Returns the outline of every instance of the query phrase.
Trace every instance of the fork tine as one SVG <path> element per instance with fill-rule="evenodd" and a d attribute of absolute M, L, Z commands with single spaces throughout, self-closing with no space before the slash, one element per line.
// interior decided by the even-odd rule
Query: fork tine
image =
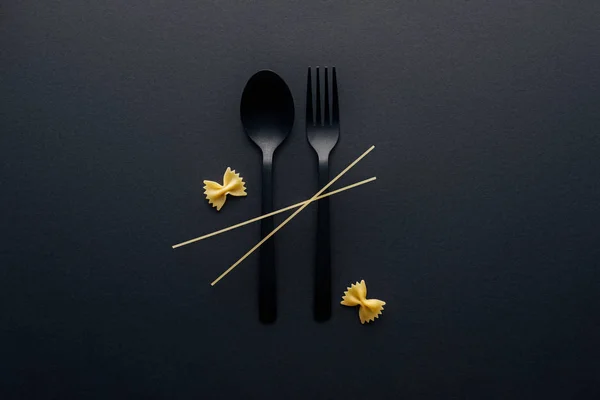
<path fill-rule="evenodd" d="M 321 106 L 320 77 L 319 67 L 316 67 L 316 118 L 315 125 L 319 126 L 323 125 L 322 120 Z"/>
<path fill-rule="evenodd" d="M 328 67 L 325 67 L 324 74 L 324 125 L 327 126 L 331 124 L 330 113 L 331 100 L 329 98 L 329 86 L 328 71 Z"/>
<path fill-rule="evenodd" d="M 306 109 L 306 123 L 314 126 L 313 107 L 312 90 L 311 67 L 308 67 L 307 86 Z"/>
<path fill-rule="evenodd" d="M 332 66 L 332 125 L 339 125 L 339 107 L 338 90 L 337 83 L 336 68 Z"/>

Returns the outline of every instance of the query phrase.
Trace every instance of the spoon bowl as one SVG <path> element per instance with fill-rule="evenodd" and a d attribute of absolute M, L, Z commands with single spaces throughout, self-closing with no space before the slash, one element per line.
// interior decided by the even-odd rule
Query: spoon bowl
<path fill-rule="evenodd" d="M 247 135 L 262 151 L 264 155 L 272 155 L 277 147 L 282 143 L 289 134 L 293 126 L 295 114 L 293 98 L 290 89 L 280 76 L 270 70 L 262 70 L 253 75 L 247 83 L 242 95 L 240 110 L 242 124 Z"/>

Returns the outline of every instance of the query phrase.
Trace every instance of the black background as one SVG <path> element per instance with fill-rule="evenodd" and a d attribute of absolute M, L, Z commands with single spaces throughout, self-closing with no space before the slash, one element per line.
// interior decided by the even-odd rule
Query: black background
<path fill-rule="evenodd" d="M 600 220 L 600 4 L 596 1 L 273 1 L 107 0 L 92 1 L 3 1 L 0 17 L 1 238 L 0 245 L 0 399 L 174 398 L 221 399 L 598 398 L 600 394 L 598 227 Z M 278 324 L 266 327 L 258 323 L 256 297 L 256 254 L 215 287 L 208 284 L 259 239 L 258 224 L 174 251 L 170 245 L 260 214 L 260 155 L 241 130 L 238 102 L 247 79 L 260 68 L 274 69 L 288 82 L 295 98 L 297 119 L 293 132 L 275 156 L 276 206 L 286 206 L 316 192 L 316 159 L 303 134 L 306 66 L 337 65 L 340 88 L 342 135 L 332 158 L 332 172 L 338 172 L 374 143 L 376 149 L 335 187 L 377 175 L 377 182 L 332 198 L 335 308 L 331 322 L 315 324 L 311 310 L 315 209 L 309 207 L 276 236 L 280 295 Z M 204 201 L 202 179 L 220 179 L 227 165 L 239 170 L 247 182 L 249 197 L 229 200 L 219 214 Z M 365 278 L 371 296 L 388 301 L 384 315 L 370 326 L 360 325 L 356 310 L 336 305 L 347 284 Z"/>

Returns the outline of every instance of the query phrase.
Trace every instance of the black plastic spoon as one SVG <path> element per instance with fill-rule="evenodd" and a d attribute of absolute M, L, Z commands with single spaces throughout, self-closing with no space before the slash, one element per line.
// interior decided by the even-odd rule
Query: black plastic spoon
<path fill-rule="evenodd" d="M 292 129 L 295 114 L 293 98 L 289 88 L 282 78 L 272 71 L 262 70 L 252 76 L 246 85 L 242 96 L 240 109 L 242 124 L 247 135 L 262 151 L 263 158 L 262 173 L 262 214 L 273 212 L 273 184 L 272 180 L 273 158 L 276 149 L 285 139 Z M 276 320 L 277 312 L 276 271 L 274 249 L 274 239 L 270 238 L 260 249 L 259 282 L 259 318 L 262 323 L 272 323 Z M 274 228 L 273 217 L 261 220 L 261 237 L 265 238 Z"/>

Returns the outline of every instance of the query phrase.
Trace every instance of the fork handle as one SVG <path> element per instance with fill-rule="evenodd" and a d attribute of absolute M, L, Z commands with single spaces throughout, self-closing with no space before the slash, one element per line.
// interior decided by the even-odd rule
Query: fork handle
<path fill-rule="evenodd" d="M 259 318 L 262 323 L 271 323 L 275 322 L 277 315 L 276 268 L 275 263 L 275 245 L 274 238 L 270 238 L 262 246 L 259 251 L 259 276 L 258 280 L 259 302 Z M 262 176 L 262 215 L 267 214 L 273 211 L 273 200 L 272 157 L 265 155 L 263 159 Z M 272 216 L 261 221 L 261 238 L 263 238 L 273 231 L 274 227 L 274 221 Z"/>
<path fill-rule="evenodd" d="M 317 226 L 315 272 L 314 276 L 315 280 L 314 301 L 314 318 L 318 321 L 325 321 L 331 318 L 331 283 L 332 279 L 331 274 L 330 224 L 329 197 L 320 200 L 317 204 L 318 209 L 317 214 Z M 320 189 L 329 184 L 329 171 L 328 158 L 319 160 L 318 179 Z"/>

